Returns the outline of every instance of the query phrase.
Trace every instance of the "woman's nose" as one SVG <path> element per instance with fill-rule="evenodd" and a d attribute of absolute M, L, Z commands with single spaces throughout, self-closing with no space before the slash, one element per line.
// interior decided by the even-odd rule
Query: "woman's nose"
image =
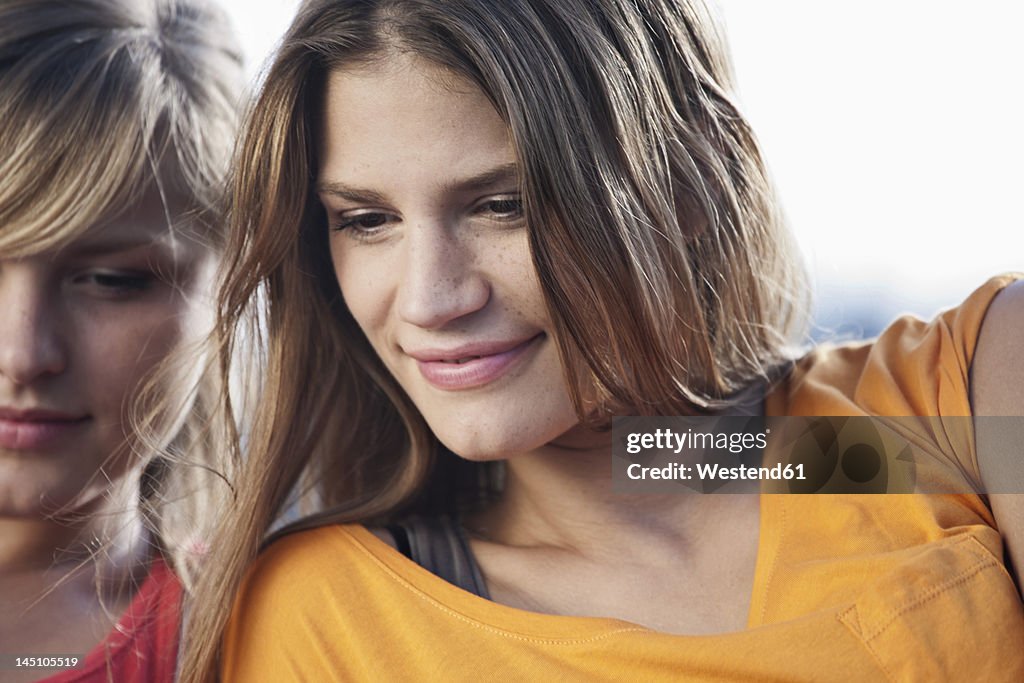
<path fill-rule="evenodd" d="M 60 374 L 66 369 L 67 355 L 60 331 L 60 319 L 52 309 L 43 282 L 27 273 L 9 272 L 16 269 L 3 268 L 0 272 L 0 375 L 17 385 L 27 385 L 46 377 Z"/>
<path fill-rule="evenodd" d="M 398 275 L 400 282 L 397 301 L 399 315 L 405 321 L 425 329 L 435 329 L 483 309 L 491 298 L 490 285 L 483 271 L 472 242 L 472 238 L 460 237 L 455 229 L 440 225 L 421 225 L 409 232 L 404 241 L 404 262 L 399 267 L 403 269 Z"/>

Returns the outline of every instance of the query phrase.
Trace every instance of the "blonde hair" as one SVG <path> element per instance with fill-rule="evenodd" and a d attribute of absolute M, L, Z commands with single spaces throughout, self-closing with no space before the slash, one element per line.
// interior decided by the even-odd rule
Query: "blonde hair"
<path fill-rule="evenodd" d="M 0 250 L 7 258 L 52 249 L 68 243 L 96 223 L 129 207 L 154 182 L 165 201 L 166 209 L 205 219 L 211 237 L 220 240 L 221 231 L 210 219 L 220 200 L 223 177 L 234 140 L 242 62 L 225 27 L 225 17 L 205 0 L 5 0 L 0 6 L 0 170 Z"/>
<path fill-rule="evenodd" d="M 99 222 L 116 217 L 151 192 L 159 193 L 170 230 L 184 222 L 213 250 L 223 245 L 225 235 L 220 215 L 224 179 L 233 146 L 242 82 L 241 57 L 234 45 L 224 14 L 204 0 L 4 0 L 0 5 L 0 178 L 0 255 L 6 259 L 62 248 Z M 140 454 L 145 464 L 139 502 L 159 547 L 170 533 L 171 517 L 162 515 L 161 498 L 172 485 L 168 462 L 150 451 Z M 181 445 L 200 431 L 201 405 L 194 410 L 176 436 Z M 200 392 L 207 395 L 214 385 L 212 377 L 205 378 Z"/>
<path fill-rule="evenodd" d="M 785 228 L 753 134 L 733 99 L 731 71 L 723 38 L 702 2 L 682 0 L 395 0 L 348 2 L 309 0 L 301 7 L 276 56 L 243 130 L 231 190 L 231 232 L 217 330 L 222 367 L 228 367 L 241 340 L 259 336 L 265 367 L 243 458 L 235 442 L 236 496 L 197 591 L 182 675 L 187 682 L 214 679 L 217 645 L 241 577 L 295 487 L 311 494 L 320 511 L 290 529 L 344 521 L 383 523 L 397 516 L 482 494 L 487 471 L 444 453 L 417 411 L 377 358 L 343 304 L 326 248 L 326 220 L 314 192 L 325 77 L 331 70 L 381 58 L 395 49 L 421 57 L 477 84 L 508 125 L 519 163 L 531 247 L 579 418 L 599 428 L 614 414 L 669 415 L 718 410 L 746 387 L 771 378 L 790 358 L 804 325 L 805 279 Z M 222 403 L 228 418 L 233 408 L 226 393 Z"/>

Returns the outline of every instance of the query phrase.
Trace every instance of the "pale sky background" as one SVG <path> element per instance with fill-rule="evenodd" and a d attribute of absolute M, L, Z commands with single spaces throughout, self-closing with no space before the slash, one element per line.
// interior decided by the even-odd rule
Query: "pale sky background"
<path fill-rule="evenodd" d="M 927 316 L 959 301 L 991 275 L 1008 270 L 1024 270 L 1024 221 L 1020 208 L 1024 178 L 1024 56 L 1024 4 L 1005 0 L 979 0 L 969 3 L 940 0 L 720 0 L 732 50 L 741 102 L 761 141 L 786 210 L 816 286 L 819 317 L 828 326 L 856 319 L 869 330 L 904 310 Z M 221 0 L 233 17 L 254 79 L 299 5 L 296 0 Z"/>

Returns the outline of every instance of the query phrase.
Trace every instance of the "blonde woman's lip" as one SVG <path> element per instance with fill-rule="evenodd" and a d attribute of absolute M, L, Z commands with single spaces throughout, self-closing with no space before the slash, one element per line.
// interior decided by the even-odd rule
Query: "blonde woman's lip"
<path fill-rule="evenodd" d="M 28 410 L 18 410 L 7 408 L 0 408 L 0 448 L 30 451 L 43 450 L 74 433 L 88 420 L 88 416 L 75 415 L 56 411 L 32 409 Z"/>
<path fill-rule="evenodd" d="M 4 406 L 0 406 L 0 419 L 5 419 L 30 422 L 55 421 L 75 421 L 83 419 L 85 415 L 78 413 L 71 413 L 57 410 L 40 408 L 15 408 Z"/>
<path fill-rule="evenodd" d="M 469 344 L 446 350 L 424 350 L 407 353 L 415 359 L 422 377 L 434 387 L 448 391 L 454 391 L 475 388 L 491 383 L 506 374 L 524 355 L 535 347 L 543 337 L 542 332 L 524 340 Z"/>

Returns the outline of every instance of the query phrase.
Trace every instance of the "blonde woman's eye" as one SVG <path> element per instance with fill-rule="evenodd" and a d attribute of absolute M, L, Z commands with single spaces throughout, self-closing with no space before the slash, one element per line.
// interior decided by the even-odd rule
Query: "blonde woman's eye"
<path fill-rule="evenodd" d="M 74 282 L 79 285 L 90 288 L 100 295 L 107 297 L 123 297 L 144 292 L 150 289 L 155 281 L 155 277 L 152 273 L 131 271 L 95 271 L 84 273 L 75 277 Z"/>
<path fill-rule="evenodd" d="M 506 220 L 515 220 L 521 217 L 523 213 L 522 200 L 518 197 L 500 197 L 485 201 L 481 207 L 482 212 L 491 216 L 497 219 Z"/>

